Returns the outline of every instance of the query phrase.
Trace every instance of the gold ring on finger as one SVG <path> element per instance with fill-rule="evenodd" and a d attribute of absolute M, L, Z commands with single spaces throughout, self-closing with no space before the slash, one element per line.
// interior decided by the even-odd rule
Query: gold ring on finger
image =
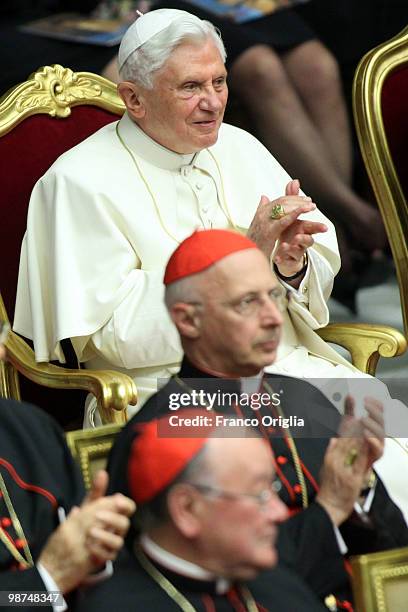
<path fill-rule="evenodd" d="M 278 205 L 273 206 L 270 214 L 270 218 L 273 220 L 278 220 L 284 217 L 286 213 L 284 207 L 280 204 L 276 204 Z"/>
<path fill-rule="evenodd" d="M 355 448 L 351 448 L 348 452 L 345 458 L 344 463 L 345 466 L 348 467 L 352 466 L 356 460 L 358 456 L 358 450 Z"/>

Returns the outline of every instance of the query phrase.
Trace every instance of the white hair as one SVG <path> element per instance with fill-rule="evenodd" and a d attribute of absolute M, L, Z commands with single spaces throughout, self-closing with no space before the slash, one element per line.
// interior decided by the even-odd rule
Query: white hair
<path fill-rule="evenodd" d="M 169 311 L 175 303 L 181 302 L 185 303 L 202 302 L 203 297 L 200 288 L 200 282 L 201 274 L 188 276 L 172 283 L 165 288 L 165 305 Z"/>
<path fill-rule="evenodd" d="M 153 75 L 161 69 L 176 47 L 185 42 L 198 43 L 210 38 L 218 50 L 224 63 L 226 58 L 226 51 L 219 30 L 209 21 L 200 19 L 193 14 L 186 14 L 170 23 L 168 27 L 156 34 L 137 49 L 131 53 L 120 70 L 120 76 L 122 80 L 134 82 L 147 89 L 153 89 Z"/>

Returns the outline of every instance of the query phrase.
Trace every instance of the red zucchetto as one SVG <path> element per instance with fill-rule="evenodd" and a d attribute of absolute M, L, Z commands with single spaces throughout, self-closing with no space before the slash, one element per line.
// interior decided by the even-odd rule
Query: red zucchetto
<path fill-rule="evenodd" d="M 171 256 L 167 264 L 164 277 L 164 284 L 168 285 L 185 277 L 201 272 L 225 257 L 232 253 L 252 248 L 258 248 L 257 245 L 245 236 L 237 232 L 220 229 L 214 229 L 210 230 L 202 230 L 196 231 L 182 242 L 177 248 Z"/>
<path fill-rule="evenodd" d="M 210 434 L 214 429 L 212 425 L 203 426 L 202 424 L 174 428 L 169 425 L 169 414 L 151 422 L 138 425 L 135 428 L 136 435 L 131 446 L 128 464 L 128 487 L 131 498 L 139 505 L 148 502 L 172 483 L 188 464 L 200 451 L 207 441 Z M 186 409 L 182 411 L 182 419 L 189 419 L 192 424 L 195 418 L 198 422 L 207 414 L 205 410 L 193 409 Z"/>

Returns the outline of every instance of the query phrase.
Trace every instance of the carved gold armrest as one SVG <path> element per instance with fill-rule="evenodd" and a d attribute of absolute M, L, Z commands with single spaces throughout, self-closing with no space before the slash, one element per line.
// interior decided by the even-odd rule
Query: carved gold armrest
<path fill-rule="evenodd" d="M 330 342 L 346 348 L 350 353 L 353 365 L 362 371 L 370 374 L 374 377 L 379 357 L 394 357 L 399 356 L 405 353 L 407 347 L 407 343 L 406 339 L 402 333 L 394 328 L 384 325 L 374 325 L 358 323 L 335 323 L 329 325 L 324 328 L 317 330 L 318 335 L 327 342 Z"/>
<path fill-rule="evenodd" d="M 78 370 L 65 368 L 46 363 L 36 363 L 33 351 L 23 339 L 11 331 L 6 343 L 8 362 L 26 377 L 39 385 L 61 389 L 81 389 L 92 393 L 97 399 L 103 423 L 124 423 L 127 419 L 127 404 L 135 405 L 137 401 L 137 390 L 134 382 L 130 377 L 123 373 L 111 370 Z"/>

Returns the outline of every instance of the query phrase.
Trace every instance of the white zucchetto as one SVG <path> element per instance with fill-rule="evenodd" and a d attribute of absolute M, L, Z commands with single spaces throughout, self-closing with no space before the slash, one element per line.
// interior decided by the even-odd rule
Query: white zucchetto
<path fill-rule="evenodd" d="M 185 11 L 176 9 L 158 9 L 149 12 L 138 17 L 132 25 L 127 30 L 121 42 L 118 54 L 118 62 L 120 71 L 126 61 L 132 53 L 155 35 L 162 31 L 174 21 L 182 17 L 187 16 L 191 19 L 193 15 Z"/>

